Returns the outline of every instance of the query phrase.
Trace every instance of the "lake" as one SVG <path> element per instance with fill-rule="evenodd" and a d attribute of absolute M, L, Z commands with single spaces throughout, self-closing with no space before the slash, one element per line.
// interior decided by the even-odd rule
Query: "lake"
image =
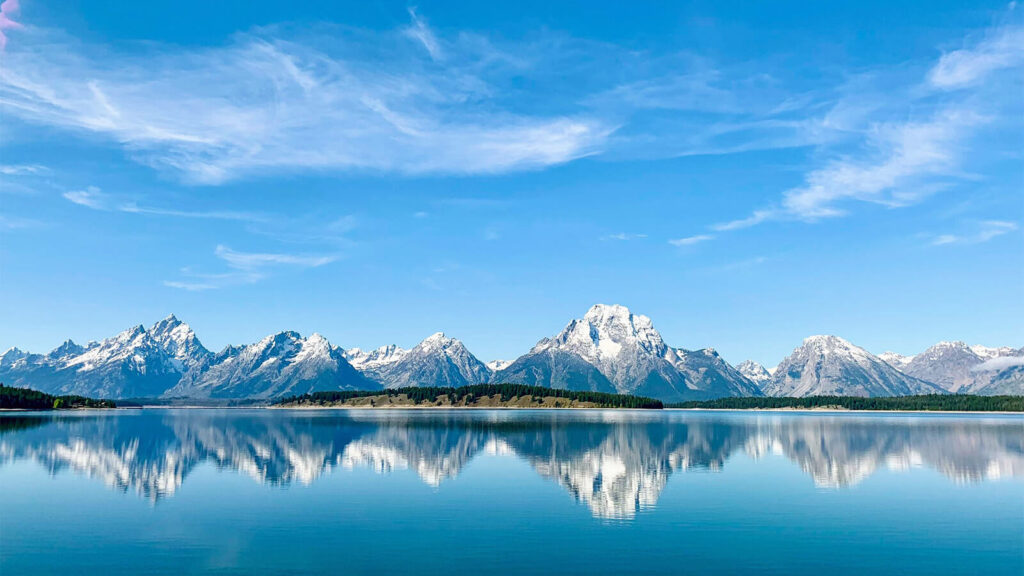
<path fill-rule="evenodd" d="M 0 414 L 0 574 L 307 574 L 688 574 L 1023 574 L 1024 570 L 1024 417 L 1011 415 L 941 415 L 680 411 L 522 410 L 295 411 L 279 410 L 149 409 Z"/>

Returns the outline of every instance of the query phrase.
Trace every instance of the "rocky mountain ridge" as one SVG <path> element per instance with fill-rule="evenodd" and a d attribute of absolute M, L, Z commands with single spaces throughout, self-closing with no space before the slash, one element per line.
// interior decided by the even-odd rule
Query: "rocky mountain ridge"
<path fill-rule="evenodd" d="M 409 350 L 391 344 L 373 350 L 343 349 L 316 333 L 306 337 L 291 331 L 280 332 L 244 346 L 229 346 L 215 353 L 205 348 L 189 325 L 171 315 L 149 327 L 135 326 L 105 340 L 79 345 L 69 339 L 47 354 L 33 354 L 14 348 L 0 355 L 0 380 L 8 385 L 34 387 L 45 392 L 108 398 L 150 398 L 161 397 L 265 399 L 322 390 L 370 390 L 409 386 L 457 386 L 488 382 L 510 382 L 566 389 L 638 394 L 670 402 L 731 396 L 840 394 L 876 396 L 933 393 L 1024 394 L 1024 348 L 971 346 L 961 342 L 942 342 L 915 356 L 904 356 L 889 352 L 877 356 L 834 335 L 810 336 L 774 369 L 747 360 L 734 367 L 709 348 L 693 351 L 668 346 L 649 318 L 621 306 L 598 304 L 553 337 L 541 339 L 529 352 L 514 360 L 482 363 L 458 340 L 437 332 Z"/>

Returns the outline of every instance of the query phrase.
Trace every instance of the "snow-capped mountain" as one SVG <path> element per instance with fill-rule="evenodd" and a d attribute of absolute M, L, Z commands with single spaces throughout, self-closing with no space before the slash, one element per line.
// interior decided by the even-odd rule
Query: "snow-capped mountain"
<path fill-rule="evenodd" d="M 495 374 L 493 381 L 532 384 L 552 387 L 637 394 L 672 401 L 697 398 L 759 394 L 756 386 L 723 361 L 712 349 L 693 352 L 668 347 L 647 316 L 633 314 L 624 306 L 599 304 L 592 307 L 582 319 L 573 320 L 555 337 L 542 339 L 530 352 Z"/>
<path fill-rule="evenodd" d="M 941 342 L 914 356 L 904 356 L 894 355 L 889 362 L 907 374 L 936 384 L 949 392 L 979 394 L 992 393 L 997 388 L 1007 393 L 1024 393 L 1024 381 L 1014 377 L 1012 367 L 1024 364 L 1024 349 L 1019 350 L 1008 347 L 993 348 L 977 345 L 971 346 L 961 341 Z M 987 393 L 985 389 L 996 380 L 1001 383 Z M 1019 387 L 1012 386 L 1014 381 L 1018 381 Z"/>
<path fill-rule="evenodd" d="M 84 395 L 109 398 L 148 397 L 156 396 L 176 384 L 184 373 L 205 363 L 212 355 L 201 344 L 189 326 L 172 315 L 146 329 L 140 325 L 124 331 L 114 337 L 82 347 L 69 340 L 46 355 L 25 355 L 8 365 L 8 353 L 0 361 L 0 377 L 15 385 L 27 385 L 49 392 Z"/>
<path fill-rule="evenodd" d="M 737 371 L 759 387 L 762 387 L 772 380 L 772 374 L 762 365 L 751 360 L 746 360 L 736 366 Z"/>
<path fill-rule="evenodd" d="M 401 348 L 395 345 L 385 345 L 373 350 L 368 351 L 364 351 L 358 348 L 351 348 L 342 352 L 343 356 L 347 359 L 352 366 L 361 371 L 373 370 L 398 361 L 407 353 L 407 350 Z"/>
<path fill-rule="evenodd" d="M 768 396 L 794 396 L 798 397 L 820 395 L 873 396 L 889 396 L 940 393 L 945 391 L 935 385 L 905 374 L 867 351 L 839 337 L 828 335 L 819 335 L 808 338 L 778 365 L 771 381 L 763 389 Z"/>
<path fill-rule="evenodd" d="M 201 374 L 183 380 L 163 395 L 171 397 L 246 398 L 271 398 L 317 391 L 336 390 L 379 389 L 380 385 L 365 377 L 348 363 L 338 348 L 334 347 L 322 336 L 314 333 L 306 339 L 291 331 L 285 331 L 264 338 L 256 343 L 242 347 L 232 347 L 219 354 Z"/>
<path fill-rule="evenodd" d="M 498 360 L 483 365 L 461 342 L 438 332 L 409 350 L 390 345 L 367 351 L 335 347 L 317 333 L 305 338 L 294 332 L 281 332 L 249 345 L 227 347 L 216 355 L 204 347 L 189 325 L 171 315 L 149 327 L 135 326 L 111 338 L 82 345 L 69 340 L 44 355 L 12 348 L 0 355 L 0 382 L 55 393 L 107 398 L 195 397 L 204 398 L 271 398 L 320 390 L 373 389 L 409 386 L 457 386 L 487 382 L 531 384 L 555 388 L 644 395 L 668 401 L 754 395 L 799 396 L 822 394 L 883 396 L 924 393 L 1024 394 L 1024 348 L 971 346 L 961 342 L 942 342 L 913 357 L 887 352 L 878 357 L 836 336 L 810 337 L 778 366 L 768 369 L 750 360 L 733 368 L 711 348 L 693 351 L 667 346 L 649 318 L 617 305 L 595 305 L 580 319 L 573 320 L 557 336 L 542 339 L 528 353 L 511 362 Z"/>
<path fill-rule="evenodd" d="M 467 349 L 461 341 L 447 337 L 441 332 L 432 335 L 409 350 L 403 350 L 394 346 L 383 347 L 366 354 L 349 352 L 356 361 L 355 365 L 369 377 L 389 388 L 413 386 L 459 386 L 489 382 L 491 371 Z"/>
<path fill-rule="evenodd" d="M 86 351 L 86 347 L 77 344 L 70 339 L 69 339 L 46 355 L 51 360 L 57 360 L 57 361 L 79 355 Z M 90 347 L 95 345 L 94 341 L 93 343 L 90 343 Z"/>

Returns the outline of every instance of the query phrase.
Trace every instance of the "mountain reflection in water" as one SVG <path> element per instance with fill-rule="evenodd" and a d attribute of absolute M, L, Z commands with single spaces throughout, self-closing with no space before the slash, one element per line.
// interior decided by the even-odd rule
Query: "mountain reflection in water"
<path fill-rule="evenodd" d="M 148 410 L 43 415 L 5 415 L 0 418 L 0 465 L 23 459 L 37 461 L 54 474 L 68 469 L 103 482 L 108 486 L 156 500 L 173 495 L 195 467 L 207 462 L 242 473 L 266 485 L 308 484 L 336 469 L 370 468 L 382 474 L 411 469 L 426 483 L 435 487 L 456 476 L 478 454 L 496 454 L 523 459 L 541 476 L 555 481 L 600 518 L 632 518 L 639 510 L 654 507 L 673 472 L 722 469 L 737 452 L 752 456 L 781 455 L 797 464 L 820 487 L 839 489 L 857 484 L 880 469 L 932 468 L 958 483 L 1024 476 L 1024 420 L 1015 417 L 769 414 L 615 411 L 330 411 L 234 410 Z"/>

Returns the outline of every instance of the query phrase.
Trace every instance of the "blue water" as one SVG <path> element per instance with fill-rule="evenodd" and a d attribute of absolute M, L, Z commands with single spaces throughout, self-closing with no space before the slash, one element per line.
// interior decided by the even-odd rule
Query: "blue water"
<path fill-rule="evenodd" d="M 1024 574 L 1024 416 L 803 414 L 664 411 L 414 411 L 120 410 L 110 411 L 0 415 L 0 574 L 310 574 L 738 574 Z"/>

